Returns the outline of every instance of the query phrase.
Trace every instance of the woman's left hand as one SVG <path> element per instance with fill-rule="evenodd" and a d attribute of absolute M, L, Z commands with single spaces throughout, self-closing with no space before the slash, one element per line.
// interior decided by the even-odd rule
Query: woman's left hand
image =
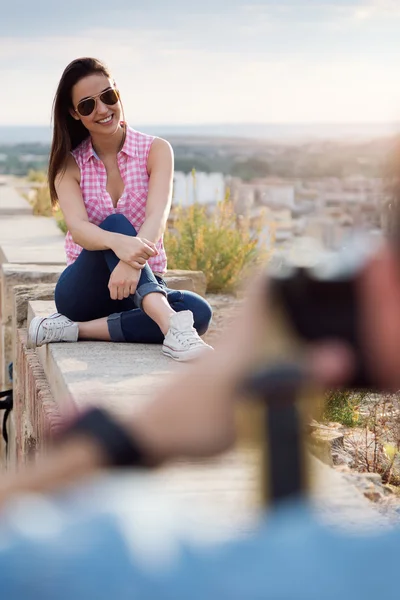
<path fill-rule="evenodd" d="M 141 269 L 136 269 L 121 260 L 111 274 L 108 285 L 111 299 L 116 300 L 121 300 L 135 294 L 141 273 Z"/>

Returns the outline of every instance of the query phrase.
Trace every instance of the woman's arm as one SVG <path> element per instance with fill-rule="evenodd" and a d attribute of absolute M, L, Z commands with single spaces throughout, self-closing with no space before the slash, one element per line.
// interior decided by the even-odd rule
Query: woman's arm
<path fill-rule="evenodd" d="M 168 142 L 160 138 L 156 138 L 153 142 L 148 157 L 147 168 L 149 175 L 149 187 L 146 205 L 146 211 L 145 220 L 137 235 L 155 243 L 159 240 L 164 232 L 171 206 L 174 168 L 174 158 L 172 148 Z"/>
<path fill-rule="evenodd" d="M 64 173 L 57 176 L 55 182 L 55 186 L 60 207 L 68 229 L 75 243 L 88 250 L 104 250 L 112 248 L 114 234 L 112 232 L 104 231 L 97 226 L 89 222 L 87 212 L 84 204 L 80 187 L 80 172 L 77 164 L 71 155 L 68 160 L 67 167 Z"/>
<path fill-rule="evenodd" d="M 80 187 L 80 171 L 72 155 L 68 161 L 66 172 L 57 176 L 55 186 L 60 206 L 68 229 L 74 241 L 83 248 L 91 251 L 112 249 L 120 259 L 136 268 L 142 268 L 150 257 L 156 255 L 155 249 L 140 238 L 135 238 L 112 232 L 105 231 L 96 225 L 89 222 Z"/>

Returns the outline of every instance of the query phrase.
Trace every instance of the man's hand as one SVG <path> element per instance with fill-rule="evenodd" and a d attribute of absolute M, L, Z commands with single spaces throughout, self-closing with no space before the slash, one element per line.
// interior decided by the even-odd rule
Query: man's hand
<path fill-rule="evenodd" d="M 136 292 L 137 285 L 139 281 L 141 273 L 140 269 L 135 268 L 124 262 L 120 261 L 110 276 L 108 287 L 110 291 L 110 297 L 114 300 L 121 300 L 128 297 Z"/>
<path fill-rule="evenodd" d="M 148 259 L 157 255 L 158 251 L 154 243 L 143 238 L 127 236 L 120 234 L 115 234 L 114 242 L 112 246 L 112 249 L 121 261 L 137 269 L 142 269 L 145 265 Z"/>

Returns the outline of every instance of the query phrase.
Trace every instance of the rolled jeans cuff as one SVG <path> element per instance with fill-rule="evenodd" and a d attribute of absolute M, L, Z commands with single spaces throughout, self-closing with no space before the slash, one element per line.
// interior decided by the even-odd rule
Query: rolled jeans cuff
<path fill-rule="evenodd" d="M 115 313 L 108 316 L 107 321 L 108 328 L 111 340 L 114 342 L 127 342 L 123 333 L 121 321 L 121 313 Z"/>
<path fill-rule="evenodd" d="M 145 283 L 138 288 L 137 289 L 133 297 L 134 303 L 138 308 L 142 308 L 143 298 L 147 295 L 155 292 L 160 293 L 166 297 L 167 297 L 167 293 L 163 286 L 157 283 L 153 282 Z"/>

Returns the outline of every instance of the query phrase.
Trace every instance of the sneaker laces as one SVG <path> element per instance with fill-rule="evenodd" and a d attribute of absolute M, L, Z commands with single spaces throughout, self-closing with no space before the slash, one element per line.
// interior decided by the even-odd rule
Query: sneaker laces
<path fill-rule="evenodd" d="M 42 326 L 45 332 L 45 338 L 50 342 L 55 341 L 59 341 L 60 338 L 62 338 L 66 327 L 70 325 L 66 321 L 53 319 L 46 321 L 42 322 Z"/>
<path fill-rule="evenodd" d="M 191 329 L 186 330 L 172 329 L 172 332 L 175 338 L 181 343 L 186 346 L 194 347 L 195 346 L 203 346 L 204 343 L 199 336 L 196 330 L 192 327 Z"/>

